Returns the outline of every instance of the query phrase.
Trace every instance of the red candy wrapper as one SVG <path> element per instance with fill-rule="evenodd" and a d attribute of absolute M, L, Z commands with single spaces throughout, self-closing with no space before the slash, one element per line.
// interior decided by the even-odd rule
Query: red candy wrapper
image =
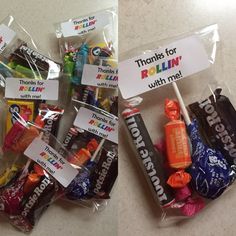
<path fill-rule="evenodd" d="M 195 215 L 202 209 L 205 207 L 205 204 L 202 198 L 198 197 L 194 199 L 190 198 L 188 198 L 185 204 L 181 209 L 181 212 L 186 216 L 191 217 Z"/>
<path fill-rule="evenodd" d="M 187 198 L 191 196 L 192 193 L 191 192 L 190 187 L 189 189 L 188 185 L 185 186 L 181 188 L 177 188 L 175 192 L 175 195 L 176 201 L 183 201 L 187 199 Z"/>

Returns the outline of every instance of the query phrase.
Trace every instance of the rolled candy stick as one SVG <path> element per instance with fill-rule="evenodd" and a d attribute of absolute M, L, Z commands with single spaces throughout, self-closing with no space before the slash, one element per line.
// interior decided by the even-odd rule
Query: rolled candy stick
<path fill-rule="evenodd" d="M 122 114 L 125 120 L 128 129 L 138 154 L 138 159 L 142 167 L 142 169 L 147 178 L 148 182 L 149 183 L 154 194 L 155 199 L 157 200 L 162 207 L 167 207 L 171 205 L 175 200 L 173 196 L 172 191 L 166 183 L 166 178 L 163 169 L 163 159 L 161 154 L 155 150 L 152 142 L 141 115 L 139 109 L 135 108 L 131 108 L 133 109 L 128 109 L 124 110 Z"/>
<path fill-rule="evenodd" d="M 196 120 L 191 121 L 178 88 L 174 81 L 172 84 L 180 104 L 187 126 L 192 146 L 192 164 L 189 170 L 192 177 L 192 181 L 191 182 L 194 189 L 202 196 L 207 198 L 214 199 L 221 195 L 231 182 L 232 177 L 231 175 L 232 171 L 221 152 L 217 150 L 210 148 L 205 144 L 203 142 L 199 133 L 197 124 Z"/>
<path fill-rule="evenodd" d="M 180 118 L 180 108 L 178 102 L 173 100 L 165 99 L 165 114 L 171 121 L 165 125 L 165 132 L 167 152 L 167 157 L 170 167 L 180 170 L 170 176 L 167 182 L 171 187 L 175 188 L 179 188 L 183 187 L 190 182 L 191 176 L 183 170 L 188 167 L 192 163 L 189 149 L 188 138 L 185 124 Z"/>
<path fill-rule="evenodd" d="M 43 70 L 47 75 L 47 79 L 50 79 L 57 78 L 62 68 L 62 66 L 58 63 L 43 55 L 32 49 L 28 47 L 26 43 L 23 42 L 11 55 L 10 60 L 24 67 L 25 67 L 29 68 L 32 72 L 33 73 L 40 74 Z"/>
<path fill-rule="evenodd" d="M 166 143 L 167 151 L 167 156 L 169 163 L 170 166 L 175 169 L 184 169 L 190 166 L 192 162 L 189 149 L 188 138 L 186 130 L 185 123 L 181 120 L 180 119 L 180 108 L 178 102 L 173 100 L 166 99 L 165 102 L 165 112 L 166 116 L 171 120 L 165 126 Z"/>
<path fill-rule="evenodd" d="M 89 193 L 90 196 L 101 199 L 107 199 L 111 197 L 109 195 L 115 182 L 118 175 L 118 152 L 117 147 L 115 144 L 114 147 L 109 148 L 109 150 L 105 148 L 102 149 L 100 157 L 98 162 L 94 169 L 94 170 L 91 174 L 90 180 L 91 182 L 91 187 Z"/>
<path fill-rule="evenodd" d="M 43 103 L 39 104 L 38 115 L 35 120 L 35 124 L 44 129 L 45 130 L 43 138 L 43 140 L 47 143 L 51 145 L 53 145 L 55 141 L 54 138 L 52 138 L 51 134 L 56 137 L 58 132 L 60 120 L 64 112 L 64 110 L 55 105 L 51 105 Z"/>
<path fill-rule="evenodd" d="M 78 138 L 80 133 L 80 129 L 74 126 L 72 126 L 69 130 L 64 140 L 62 146 L 63 144 L 63 146 L 65 149 L 60 149 L 62 150 L 58 151 L 63 154 L 66 151 L 64 150 L 66 149 L 68 150 L 70 151 L 74 143 L 77 139 Z"/>
<path fill-rule="evenodd" d="M 34 226 L 38 218 L 51 202 L 54 197 L 56 196 L 59 189 L 57 182 L 46 173 L 43 176 L 39 173 L 35 173 L 34 162 L 28 161 L 26 165 L 14 182 L 7 186 L 1 191 L 0 196 L 0 201 L 1 207 L 0 211 L 4 213 L 9 219 L 12 224 L 17 227 L 26 232 L 30 231 Z"/>

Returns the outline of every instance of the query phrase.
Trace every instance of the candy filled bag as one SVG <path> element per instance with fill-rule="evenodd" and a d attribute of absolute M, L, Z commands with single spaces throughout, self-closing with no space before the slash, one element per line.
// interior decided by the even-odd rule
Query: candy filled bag
<path fill-rule="evenodd" d="M 137 157 L 157 204 L 161 206 L 162 214 L 160 225 L 164 225 L 188 218 L 200 213 L 202 209 L 211 202 L 219 202 L 213 199 L 219 198 L 226 190 L 230 188 L 235 178 L 234 165 L 233 121 L 235 116 L 234 99 L 228 99 L 229 93 L 218 86 L 223 78 L 220 69 L 222 65 L 221 55 L 222 51 L 219 45 L 218 25 L 211 25 L 204 28 L 175 37 L 152 43 L 130 51 L 121 56 L 121 61 L 119 65 L 119 85 L 121 93 L 124 99 L 122 103 L 123 109 L 122 115 L 124 119 L 126 129 L 132 141 L 132 145 L 136 151 Z M 205 92 L 200 98 L 203 88 Z M 185 109 L 189 103 L 188 111 Z"/>
<path fill-rule="evenodd" d="M 6 82 L 6 78 L 28 78 L 41 80 L 44 79 L 46 80 L 59 78 L 62 68 L 60 64 L 54 61 L 48 56 L 39 49 L 29 33 L 17 22 L 13 16 L 8 16 L 1 22 L 0 27 L 1 38 L 0 57 L 0 66 L 1 82 L 1 86 L 4 87 Z"/>
<path fill-rule="evenodd" d="M 114 115 L 91 105 L 82 103 L 74 100 L 73 102 L 75 111 L 72 123 L 68 131 L 65 135 L 64 140 L 62 144 L 66 150 L 70 151 L 73 154 L 66 159 L 73 166 L 81 165 L 85 166 L 88 170 L 86 178 L 88 183 L 84 189 L 80 189 L 80 181 L 74 182 L 70 185 L 70 191 L 65 194 L 64 199 L 71 201 L 73 203 L 82 205 L 90 208 L 94 210 L 101 210 L 106 206 L 118 174 L 118 144 L 117 136 L 118 118 Z M 117 104 L 114 104 L 115 107 L 111 110 L 117 111 Z"/>
<path fill-rule="evenodd" d="M 74 181 L 79 179 L 82 189 L 86 184 L 86 178 L 82 177 L 86 174 L 87 169 L 79 165 L 75 167 L 71 165 L 65 160 L 73 154 L 64 149 L 57 139 L 45 129 L 38 126 L 25 120 L 19 114 L 15 114 L 18 119 L 4 139 L 2 148 L 3 156 L 1 161 L 7 163 L 12 162 L 10 166 L 2 173 L 0 180 L 5 180 L 5 183 L 0 186 L 0 198 L 1 212 L 9 221 L 12 225 L 25 232 L 30 232 L 38 221 L 42 213 L 57 199 L 65 195 L 70 190 L 70 186 Z"/>
<path fill-rule="evenodd" d="M 118 83 L 117 56 L 117 21 L 116 8 L 109 9 L 72 19 L 56 24 L 56 35 L 59 41 L 59 45 L 62 59 L 64 64 L 64 72 L 67 76 L 71 84 L 71 96 L 75 99 L 79 100 L 83 102 L 92 104 L 88 97 L 91 93 L 95 97 L 98 92 L 95 87 L 117 89 Z"/>
<path fill-rule="evenodd" d="M 5 113 L 5 118 L 6 126 L 4 134 L 10 130 L 15 121 L 12 115 L 15 112 L 22 116 L 24 116 L 27 121 L 33 122 L 36 118 L 40 109 L 40 104 L 49 101 L 49 104 L 61 104 L 61 97 L 66 101 L 67 88 L 64 83 L 62 73 L 62 65 L 56 62 L 42 52 L 36 45 L 30 34 L 15 20 L 13 16 L 9 16 L 2 21 L 0 25 L 0 31 L 2 38 L 0 57 L 0 98 L 5 100 L 4 102 L 8 108 Z M 53 111 L 52 105 L 45 106 L 48 110 L 52 109 Z M 63 111 L 61 108 L 61 112 L 63 115 Z M 64 91 L 61 90 L 63 86 Z"/>

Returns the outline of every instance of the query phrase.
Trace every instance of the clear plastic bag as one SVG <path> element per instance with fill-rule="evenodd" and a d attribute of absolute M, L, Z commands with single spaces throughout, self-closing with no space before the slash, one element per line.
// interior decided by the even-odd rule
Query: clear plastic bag
<path fill-rule="evenodd" d="M 5 107 L 9 107 L 4 112 L 4 120 L 5 122 L 2 134 L 8 133 L 15 121 L 14 117 L 11 116 L 15 112 L 22 116 L 23 115 L 27 121 L 33 122 L 37 118 L 42 102 L 49 101 L 49 103 L 58 104 L 62 96 L 65 102 L 68 87 L 65 86 L 64 80 L 62 74 L 62 65 L 54 61 L 40 52 L 30 34 L 15 20 L 13 16 L 9 16 L 0 23 L 0 31 L 2 39 L 0 57 L 0 98 L 4 99 Z M 45 109 L 47 108 L 48 112 L 54 106 L 50 105 L 44 105 Z M 60 109 L 62 115 L 64 109 Z M 64 91 L 61 91 L 63 86 Z M 54 136 L 56 133 L 54 130 Z"/>
<path fill-rule="evenodd" d="M 10 16 L 4 20 L 0 28 L 3 24 L 3 31 L 7 36 L 7 43 L 2 46 L 0 55 L 1 93 L 0 107 L 1 117 L 0 133 L 1 157 L 0 180 L 0 212 L 6 217 L 12 225 L 25 232 L 30 232 L 46 208 L 59 198 L 63 198 L 95 210 L 100 210 L 106 205 L 118 173 L 117 135 L 115 139 L 116 143 L 106 140 L 102 137 L 73 126 L 70 130 L 79 134 L 72 148 L 66 146 L 68 136 L 63 144 L 58 141 L 57 136 L 62 136 L 64 125 L 59 124 L 65 110 L 59 106 L 66 107 L 67 116 L 71 115 L 70 107 L 67 98 L 72 96 L 79 100 L 81 92 L 85 98 L 82 103 L 78 103 L 76 114 L 82 106 L 87 111 L 95 111 L 111 120 L 113 126 L 117 126 L 118 100 L 117 89 L 112 89 L 102 86 L 101 87 L 77 84 L 71 87 L 73 92 L 69 94 L 66 86 L 69 74 L 67 70 L 65 77 L 61 76 L 62 66 L 48 57 L 40 53 L 29 33 Z M 89 44 L 89 54 L 88 64 L 108 67 L 117 73 L 116 53 L 113 49 L 116 37 L 113 38 L 113 19 L 116 15 L 113 8 L 94 15 L 100 19 L 106 14 L 101 27 L 81 37 L 84 46 Z M 49 93 L 40 93 L 37 97 L 32 94 L 38 86 L 44 87 Z M 81 46 L 79 37 L 70 37 L 69 42 L 77 43 Z M 61 37 L 60 41 L 66 47 L 68 38 Z M 78 64 L 83 63 L 83 56 L 78 55 Z M 11 90 L 9 95 L 9 88 L 13 88 L 17 84 L 16 90 Z M 104 172 L 100 178 L 100 171 Z M 52 86 L 52 82 L 58 83 Z M 97 180 L 103 181 L 97 184 Z M 21 91 L 27 93 L 17 93 Z M 90 161 L 87 156 L 88 152 Z"/>
<path fill-rule="evenodd" d="M 73 101 L 75 110 L 73 123 L 65 137 L 63 143 L 64 148 L 65 148 L 73 154 L 67 158 L 67 161 L 73 165 L 71 166 L 84 165 L 89 171 L 88 179 L 89 181 L 89 186 L 83 193 L 77 190 L 77 184 L 75 181 L 73 188 L 65 195 L 64 199 L 69 200 L 73 203 L 79 204 L 90 208 L 95 211 L 103 209 L 107 205 L 107 201 L 110 197 L 110 194 L 115 183 L 118 173 L 118 150 L 117 129 L 118 119 L 116 116 L 109 113 L 94 106 L 77 101 Z"/>
<path fill-rule="evenodd" d="M 4 139 L 2 148 L 2 156 L 1 161 L 5 169 L 0 177 L 0 212 L 6 217 L 12 225 L 25 232 L 31 231 L 39 219 L 44 210 L 56 200 L 67 194 L 70 190 L 76 180 L 77 188 L 83 189 L 88 181 L 86 177 L 88 170 L 81 165 L 72 166 L 65 160 L 73 154 L 67 151 L 59 141 L 47 130 L 23 119 L 24 117 L 15 112 L 13 115 L 16 119 L 15 123 Z M 50 117 L 45 116 L 47 120 Z"/>
<path fill-rule="evenodd" d="M 1 86 L 5 87 L 5 81 L 7 77 L 14 78 L 28 78 L 40 80 L 43 79 L 57 79 L 60 77 L 60 73 L 62 69 L 61 65 L 40 52 L 32 38 L 28 32 L 21 25 L 17 23 L 13 16 L 9 16 L 1 22 L 0 30 L 2 37 L 0 58 Z"/>
<path fill-rule="evenodd" d="M 66 199 L 89 207 L 95 210 L 102 209 L 107 203 L 108 198 L 117 176 L 117 139 L 114 143 L 104 139 L 105 137 L 93 132 L 100 129 L 94 128 L 92 132 L 88 131 L 86 121 L 79 124 L 79 128 L 75 125 L 76 121 L 81 119 L 86 114 L 94 112 L 99 116 L 110 117 L 111 123 L 113 119 L 117 120 L 118 108 L 118 93 L 117 89 L 118 83 L 117 54 L 117 15 L 115 7 L 98 12 L 72 19 L 56 24 L 56 35 L 59 41 L 60 52 L 64 65 L 64 72 L 71 84 L 70 95 L 73 101 L 67 112 L 70 116 L 71 122 L 75 122 L 68 129 L 62 140 L 64 146 L 74 154 L 67 160 L 74 165 L 84 163 L 90 171 L 89 180 L 90 186 L 83 195 L 77 191 L 76 184 L 69 194 L 66 195 Z M 96 182 L 100 177 L 98 171 L 107 171 L 99 190 L 92 191 L 96 188 Z M 103 170 L 101 165 L 108 160 L 113 160 L 107 166 L 108 170 Z"/>
<path fill-rule="evenodd" d="M 122 96 L 126 99 L 121 103 L 124 109 L 122 113 L 129 135 L 132 139 L 134 148 L 138 153 L 137 157 L 155 199 L 162 210 L 161 226 L 194 216 L 207 205 L 222 194 L 233 183 L 235 176 L 233 159 L 226 155 L 227 148 L 231 147 L 231 155 L 234 155 L 234 145 L 231 141 L 234 132 L 232 118 L 235 112 L 233 107 L 234 101 L 230 99 L 231 104 L 226 97 L 220 95 L 221 90 L 217 88 L 221 79 L 218 66 L 222 63 L 220 59 L 218 25 L 212 25 L 183 35 L 153 43 L 130 51 L 121 56 L 121 61 L 119 67 L 119 85 Z M 190 119 L 183 100 L 193 104 L 188 107 L 194 115 Z M 202 89 L 206 89 L 204 95 L 200 98 L 199 94 Z M 224 89 L 223 95 L 229 96 L 228 89 Z M 230 137 L 225 131 L 227 126 Z M 206 101 L 212 101 L 211 107 Z M 217 119 L 225 123 L 217 123 Z M 159 140 L 154 146 L 153 141 Z M 227 141 L 227 146 L 222 145 Z M 164 112 L 168 119 L 164 118 Z M 218 144 L 221 140 L 221 148 Z M 154 89 L 164 86 L 158 90 Z"/>
<path fill-rule="evenodd" d="M 89 93 L 96 93 L 96 87 L 117 89 L 118 83 L 117 56 L 117 30 L 116 32 L 117 23 L 116 8 L 109 9 L 94 13 L 64 22 L 56 24 L 56 34 L 59 41 L 61 56 L 63 58 L 64 66 L 64 73 L 67 75 L 68 79 L 71 83 L 71 96 L 75 99 L 91 104 L 87 97 Z"/>

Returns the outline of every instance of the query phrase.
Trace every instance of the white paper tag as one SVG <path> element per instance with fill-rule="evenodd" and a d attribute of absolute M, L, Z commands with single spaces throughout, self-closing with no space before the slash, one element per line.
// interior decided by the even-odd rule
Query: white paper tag
<path fill-rule="evenodd" d="M 17 78 L 6 78 L 6 82 L 5 95 L 6 98 L 17 99 L 43 100 L 58 100 L 59 86 L 59 81 L 57 80 L 37 80 L 33 79 Z"/>
<path fill-rule="evenodd" d="M 35 138 L 34 140 L 28 147 L 25 151 L 24 154 L 31 159 L 37 163 L 42 167 L 60 183 L 65 187 L 67 187 L 77 175 L 79 171 L 71 166 L 64 158 L 51 147 L 39 138 Z"/>
<path fill-rule="evenodd" d="M 146 53 L 119 63 L 119 87 L 123 97 L 126 99 L 160 87 L 193 74 L 201 71 L 209 67 L 210 65 L 207 54 L 200 40 L 195 36 L 191 36 L 177 41 L 162 47 L 149 53 Z"/>
<path fill-rule="evenodd" d="M 107 139 L 115 143 L 118 143 L 118 119 L 113 119 L 94 111 L 92 111 L 86 108 L 82 107 L 81 107 L 78 112 L 76 118 L 74 122 L 74 126 L 75 126 L 90 132 L 105 139 Z"/>
<path fill-rule="evenodd" d="M 0 53 L 3 52 L 3 51 L 9 43 L 13 40 L 16 35 L 16 33 L 5 25 L 3 24 L 1 24 L 0 27 Z"/>
<path fill-rule="evenodd" d="M 61 30 L 64 37 L 69 37 L 78 35 L 82 35 L 86 34 L 95 30 L 98 30 L 104 27 L 110 23 L 111 21 L 111 13 L 107 12 L 104 12 L 96 14 L 89 16 L 85 16 L 87 17 L 71 20 L 73 21 L 65 22 L 61 23 Z"/>
<path fill-rule="evenodd" d="M 118 87 L 118 68 L 114 68 L 110 67 L 85 64 L 83 69 L 82 80 L 82 84 L 87 85 L 95 86 L 99 87 L 115 89 Z"/>

